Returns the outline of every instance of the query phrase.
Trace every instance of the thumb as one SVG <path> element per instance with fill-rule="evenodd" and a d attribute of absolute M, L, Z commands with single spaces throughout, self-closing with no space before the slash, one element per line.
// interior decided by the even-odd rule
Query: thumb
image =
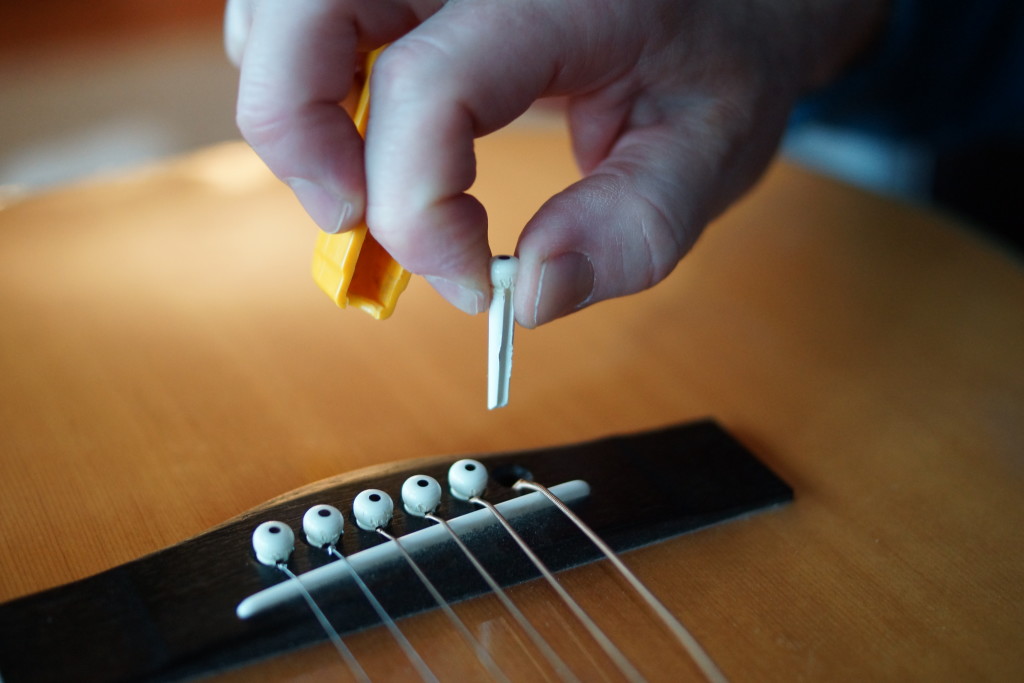
<path fill-rule="evenodd" d="M 687 103 L 685 110 L 651 125 L 626 131 L 612 143 L 610 152 L 587 176 L 546 202 L 523 230 L 517 249 L 521 270 L 515 297 L 516 319 L 525 327 L 535 327 L 603 300 L 639 292 L 663 280 L 693 245 L 706 224 L 747 188 L 767 164 L 777 144 L 784 118 L 764 130 L 750 131 L 749 118 L 737 110 L 708 101 Z"/>

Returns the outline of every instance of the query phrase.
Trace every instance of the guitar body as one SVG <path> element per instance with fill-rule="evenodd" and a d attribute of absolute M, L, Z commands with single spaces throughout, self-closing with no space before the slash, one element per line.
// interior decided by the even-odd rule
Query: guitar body
<path fill-rule="evenodd" d="M 0 662 L 6 683 L 78 679 L 82 681 L 175 680 L 220 671 L 328 638 L 299 594 L 269 606 L 246 608 L 261 597 L 295 586 L 281 573 L 256 561 L 249 543 L 254 527 L 269 519 L 301 531 L 303 514 L 312 506 L 328 502 L 348 511 L 360 490 L 372 489 L 398 494 L 407 477 L 425 475 L 443 481 L 454 459 L 437 459 L 334 478 L 278 499 L 186 542 L 93 577 L 0 606 Z M 500 506 L 542 496 L 538 493 L 521 496 L 509 488 L 517 476 L 527 476 L 568 487 L 585 475 L 586 488 L 566 501 L 619 553 L 789 501 L 791 490 L 711 421 L 642 434 L 557 449 L 482 457 L 493 476 L 484 497 Z M 437 607 L 417 577 L 381 536 L 350 525 L 338 546 L 395 620 Z M 456 545 L 425 520 L 398 510 L 389 527 L 447 602 L 457 602 L 490 592 Z M 437 511 L 455 527 L 476 517 L 485 520 L 459 533 L 474 556 L 500 585 L 509 586 L 536 578 L 539 572 L 489 513 L 449 496 Z M 337 561 L 318 547 L 299 542 L 288 563 L 304 579 L 336 570 L 333 579 L 309 588 L 335 630 L 345 636 L 381 622 Z M 598 559 L 598 549 L 550 502 L 512 517 L 513 508 L 504 512 L 546 567 L 555 572 Z M 498 666 L 526 671 L 543 655 L 526 647 Z M 636 598 L 622 593 L 615 620 L 658 630 L 648 619 L 625 618 Z M 424 649 L 431 670 L 442 669 L 450 654 L 438 658 L 436 648 Z M 599 603 L 592 610 L 599 622 L 609 621 L 607 608 Z M 660 672 L 646 656 L 640 664 L 654 676 Z M 518 636 L 513 624 L 507 624 L 508 636 Z M 382 670 L 367 667 L 372 678 Z M 600 652 L 588 654 L 600 662 Z"/>
<path fill-rule="evenodd" d="M 310 283 L 305 269 L 315 232 L 289 196 L 242 146 L 226 146 L 142 172 L 24 200 L 0 211 L 0 600 L 6 604 L 119 567 L 196 537 L 289 491 L 370 466 L 393 472 L 427 456 L 521 452 L 634 433 L 709 415 L 794 491 L 794 503 L 627 551 L 625 561 L 694 634 L 730 680 L 1019 680 L 1024 674 L 1024 458 L 1024 277 L 1020 264 L 939 217 L 880 200 L 781 164 L 751 196 L 713 226 L 665 284 L 518 336 L 510 405 L 491 414 L 485 410 L 485 322 L 451 310 L 415 278 L 388 322 L 336 310 Z M 512 252 L 515 234 L 537 205 L 575 177 L 565 136 L 543 121 L 532 121 L 480 141 L 479 195 L 491 212 L 494 251 Z M 603 561 L 560 573 L 564 585 L 653 680 L 700 680 L 697 669 Z M 509 593 L 582 679 L 618 680 L 618 675 L 542 582 L 515 585 Z M 457 613 L 518 681 L 544 678 L 544 665 L 521 655 L 524 643 L 493 596 L 458 603 Z M 437 610 L 399 620 L 403 631 L 446 680 L 479 679 L 486 673 Z M 336 680 L 346 674 L 336 651 L 322 643 L 223 674 L 225 680 Z M 344 639 L 375 680 L 406 680 L 410 666 L 384 628 L 371 628 Z M 216 582 L 213 566 L 200 561 L 172 581 Z M 141 656 L 109 644 L 109 661 Z M 260 573 L 248 555 L 242 567 Z"/>

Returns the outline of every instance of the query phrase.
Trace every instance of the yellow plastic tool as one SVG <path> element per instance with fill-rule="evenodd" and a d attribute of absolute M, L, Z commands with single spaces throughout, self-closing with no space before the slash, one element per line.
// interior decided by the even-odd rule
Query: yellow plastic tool
<path fill-rule="evenodd" d="M 340 307 L 355 306 L 379 320 L 389 317 L 394 310 L 398 298 L 407 286 L 411 274 L 395 261 L 373 237 L 364 223 L 354 229 L 337 234 L 320 233 L 315 247 L 312 264 L 312 275 L 318 286 Z M 383 47 L 369 54 L 366 67 L 366 78 L 353 119 L 360 134 L 365 136 L 369 106 L 369 82 L 373 64 Z"/>

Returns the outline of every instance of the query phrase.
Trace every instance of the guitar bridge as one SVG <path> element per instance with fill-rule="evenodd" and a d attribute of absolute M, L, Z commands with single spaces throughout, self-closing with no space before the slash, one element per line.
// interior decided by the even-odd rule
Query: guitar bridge
<path fill-rule="evenodd" d="M 0 679 L 7 683 L 23 681 L 64 681 L 176 680 L 218 671 L 324 640 L 327 636 L 300 601 L 284 600 L 271 609 L 249 609 L 251 596 L 288 592 L 280 572 L 257 562 L 250 546 L 251 531 L 260 522 L 271 518 L 300 528 L 304 511 L 323 502 L 348 511 L 356 494 L 368 487 L 396 493 L 409 475 L 424 474 L 443 480 L 453 458 L 434 458 L 381 466 L 337 477 L 283 496 L 190 540 L 88 578 L 0 605 Z M 512 522 L 549 569 L 558 571 L 598 559 L 598 550 L 567 518 L 548 505 L 523 504 L 532 494 L 519 494 L 509 486 L 523 474 L 555 488 L 595 532 L 618 553 L 790 501 L 793 490 L 714 422 L 705 421 L 655 431 L 562 447 L 477 457 L 492 472 L 484 498 L 507 509 L 521 507 Z M 409 543 L 416 560 L 450 603 L 484 594 L 489 589 L 448 541 L 416 543 L 437 529 L 430 521 L 396 510 L 390 532 Z M 389 542 L 372 532 L 352 530 L 344 534 L 337 550 L 352 558 L 380 556 L 364 577 L 395 619 L 429 609 L 432 603 L 401 561 L 378 547 Z M 536 578 L 537 571 L 493 524 L 476 524 L 473 504 L 446 496 L 438 515 L 465 529 L 465 541 L 502 587 Z M 349 581 L 326 581 L 314 587 L 325 615 L 341 635 L 378 624 L 378 617 Z M 335 571 L 326 552 L 299 541 L 288 566 L 306 579 Z"/>

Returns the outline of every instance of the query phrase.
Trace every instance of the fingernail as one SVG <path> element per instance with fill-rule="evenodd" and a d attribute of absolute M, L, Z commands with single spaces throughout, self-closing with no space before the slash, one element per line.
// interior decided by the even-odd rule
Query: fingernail
<path fill-rule="evenodd" d="M 534 324 L 539 325 L 550 321 L 579 309 L 590 299 L 594 288 L 594 271 L 592 263 L 586 255 L 576 252 L 568 252 L 542 262 L 536 300 L 534 306 Z"/>
<path fill-rule="evenodd" d="M 354 227 L 354 222 L 357 218 L 352 202 L 347 201 L 335 193 L 314 182 L 305 179 L 292 177 L 284 180 L 293 191 L 305 209 L 321 229 L 332 234 Z"/>
<path fill-rule="evenodd" d="M 481 291 L 461 285 L 445 278 L 434 276 L 425 276 L 426 281 L 448 301 L 464 312 L 475 315 L 485 310 L 486 297 Z"/>

